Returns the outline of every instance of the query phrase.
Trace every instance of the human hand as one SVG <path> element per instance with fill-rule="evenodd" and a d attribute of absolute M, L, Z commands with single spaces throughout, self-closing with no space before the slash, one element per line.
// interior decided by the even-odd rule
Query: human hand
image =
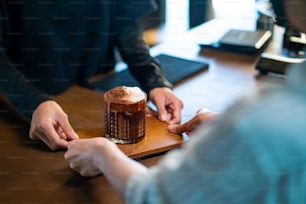
<path fill-rule="evenodd" d="M 98 138 L 83 139 L 70 141 L 68 144 L 68 149 L 64 156 L 69 163 L 70 167 L 78 172 L 83 176 L 92 177 L 102 173 L 108 180 L 119 196 L 124 197 L 127 184 L 130 178 L 137 173 L 147 172 L 147 168 L 138 162 L 130 158 L 121 151 L 116 144 L 112 142 L 104 137 L 96 137 Z"/>
<path fill-rule="evenodd" d="M 149 99 L 153 102 L 157 109 L 158 118 L 162 121 L 168 122 L 170 124 L 177 124 L 181 122 L 181 111 L 183 107 L 183 104 L 181 100 L 177 97 L 175 95 L 172 90 L 166 87 L 159 87 L 151 90 L 149 94 Z"/>
<path fill-rule="evenodd" d="M 104 157 L 103 149 L 104 149 L 106 145 L 114 145 L 114 144 L 105 138 L 101 137 L 97 138 L 94 138 L 78 140 L 75 140 L 68 143 L 68 149 L 64 156 L 67 160 L 69 163 L 71 168 L 78 172 L 83 176 L 92 177 L 102 173 L 102 168 L 101 170 L 100 165 L 102 165 L 103 161 L 103 155 Z"/>
<path fill-rule="evenodd" d="M 205 108 L 200 108 L 202 109 L 198 110 L 196 114 L 193 118 L 186 122 L 182 124 L 170 124 L 168 127 L 169 131 L 175 133 L 179 134 L 184 133 L 188 134 L 193 131 L 201 124 L 209 121 L 217 117 L 220 114 Z"/>
<path fill-rule="evenodd" d="M 69 122 L 67 115 L 58 104 L 54 101 L 49 100 L 44 102 L 39 105 L 33 113 L 32 117 L 30 130 L 29 135 L 31 139 L 36 140 L 41 140 L 52 150 L 56 150 L 62 148 L 66 148 L 68 143 L 67 141 L 71 140 L 78 139 L 78 135 L 74 131 Z"/>

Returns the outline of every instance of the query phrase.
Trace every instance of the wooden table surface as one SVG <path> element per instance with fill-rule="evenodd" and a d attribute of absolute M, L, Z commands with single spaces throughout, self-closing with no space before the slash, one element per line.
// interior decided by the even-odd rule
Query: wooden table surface
<path fill-rule="evenodd" d="M 90 90 L 76 86 L 74 86 L 62 94 L 55 97 L 55 99 L 69 116 L 71 124 L 81 138 L 99 137 L 104 136 L 104 101 L 103 94 L 96 91 Z M 118 144 L 119 148 L 127 155 L 132 158 L 138 158 L 166 151 L 180 146 L 183 141 L 182 137 L 179 135 L 171 133 L 167 130 L 167 123 L 159 121 L 155 116 L 146 118 L 146 134 L 144 139 L 134 144 Z"/>
<path fill-rule="evenodd" d="M 69 168 L 64 156 L 65 150 L 52 152 L 42 143 L 29 140 L 28 136 L 29 124 L 20 119 L 5 101 L 1 99 L 0 107 L 0 203 L 61 203 L 65 204 L 104 203 L 110 204 L 123 203 L 114 192 L 103 175 L 93 178 L 83 178 Z M 249 56 L 213 51 L 202 52 L 197 45 L 186 40 L 182 43 L 164 43 L 152 49 L 152 55 L 161 52 L 209 63 L 209 69 L 177 85 L 174 89 L 175 93 L 182 99 L 185 105 L 182 113 L 184 122 L 191 118 L 200 107 L 207 107 L 222 112 L 239 97 L 251 91 L 260 84 L 271 84 L 281 82 L 279 78 L 264 76 L 258 76 L 254 67 L 259 56 Z M 75 86 L 55 98 L 68 114 L 71 123 L 81 138 L 98 137 L 103 136 L 103 94 Z M 147 166 L 155 165 L 163 156 L 155 153 L 163 152 L 180 146 L 184 140 L 180 135 L 172 134 L 167 131 L 167 124 L 159 121 L 153 117 L 147 119 L 147 132 L 146 139 L 137 144 L 129 145 L 118 145 L 131 158 L 141 157 L 148 155 L 153 155 L 138 160 Z"/>

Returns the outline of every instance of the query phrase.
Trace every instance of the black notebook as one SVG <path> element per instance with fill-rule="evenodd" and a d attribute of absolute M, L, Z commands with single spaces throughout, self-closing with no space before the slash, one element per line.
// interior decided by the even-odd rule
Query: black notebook
<path fill-rule="evenodd" d="M 201 71 L 208 69 L 208 64 L 203 62 L 199 62 L 185 59 L 164 54 L 161 54 L 155 57 L 159 61 L 167 79 L 168 79 L 170 83 L 175 84 Z M 96 89 L 102 91 L 106 91 L 111 89 L 117 86 L 140 86 L 138 82 L 134 78 L 126 68 L 125 70 L 119 72 L 95 82 L 91 85 Z"/>
<path fill-rule="evenodd" d="M 270 41 L 272 37 L 272 35 L 270 31 L 259 30 L 253 31 L 231 29 L 229 29 L 218 41 L 211 44 L 201 44 L 199 45 L 203 48 L 211 48 L 220 50 L 225 51 L 241 53 L 246 54 L 256 54 L 261 51 L 267 46 Z"/>

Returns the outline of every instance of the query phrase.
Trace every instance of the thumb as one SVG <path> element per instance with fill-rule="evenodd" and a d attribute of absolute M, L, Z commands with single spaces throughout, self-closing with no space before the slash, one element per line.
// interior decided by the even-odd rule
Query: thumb
<path fill-rule="evenodd" d="M 75 131 L 74 131 L 69 122 L 67 115 L 65 113 L 64 117 L 63 115 L 59 121 L 59 124 L 66 135 L 68 140 L 80 139 L 79 138 L 79 137 Z"/>
<path fill-rule="evenodd" d="M 175 133 L 180 134 L 185 132 L 185 126 L 183 125 L 175 124 L 171 124 L 173 125 L 169 125 L 168 128 L 169 131 Z"/>

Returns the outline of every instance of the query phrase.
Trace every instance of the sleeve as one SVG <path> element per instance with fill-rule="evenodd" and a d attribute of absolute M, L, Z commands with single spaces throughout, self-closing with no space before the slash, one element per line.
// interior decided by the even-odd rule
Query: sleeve
<path fill-rule="evenodd" d="M 37 88 L 18 70 L 16 68 L 9 60 L 4 52 L 0 50 L 0 90 L 11 102 L 17 110 L 21 114 L 28 119 L 30 119 L 34 111 L 40 103 L 47 100 L 51 100 L 51 98 L 43 92 Z"/>
<path fill-rule="evenodd" d="M 146 44 L 143 39 L 142 31 L 137 23 L 137 18 L 148 13 L 154 8 L 151 1 L 145 0 L 147 1 L 119 1 L 119 5 L 116 10 L 116 16 L 114 20 L 115 24 L 116 37 L 116 41 L 115 43 L 123 59 L 127 64 L 132 75 L 140 84 L 144 90 L 147 93 L 154 88 L 159 87 L 167 87 L 172 88 L 172 84 L 169 83 L 165 77 L 160 65 L 159 62 L 150 55 L 148 46 Z"/>
<path fill-rule="evenodd" d="M 199 132 L 192 136 L 193 138 L 180 150 L 176 150 L 168 153 L 158 166 L 153 167 L 157 169 L 151 169 L 147 175 L 137 175 L 133 176 L 128 185 L 126 195 L 126 200 L 128 204 L 153 203 L 159 203 L 164 204 L 173 203 L 177 204 L 196 203 L 248 203 L 245 199 L 249 196 L 251 197 L 257 193 L 255 184 L 264 186 L 264 178 L 260 173 L 257 164 L 254 160 L 252 152 L 245 146 L 241 142 L 234 134 L 234 132 L 226 127 L 222 133 L 215 129 L 220 134 L 212 136 L 210 131 Z"/>
<path fill-rule="evenodd" d="M 43 92 L 32 84 L 16 67 L 7 56 L 5 51 L 4 44 L 5 35 L 3 31 L 6 23 L 7 23 L 6 19 L 3 15 L 3 11 L 4 7 L 1 0 L 0 19 L 0 79 L 0 93 L 4 94 L 14 106 L 17 110 L 21 114 L 28 119 L 31 118 L 33 112 L 40 103 L 47 100 L 50 100 L 50 97 Z"/>
<path fill-rule="evenodd" d="M 210 124 L 206 124 L 193 134 L 191 139 L 180 149 L 172 151 L 165 156 L 158 165 L 154 167 L 146 174 L 133 176 L 129 181 L 126 191 L 126 200 L 128 204 L 153 203 L 173 203 L 177 204 L 198 203 L 305 203 L 305 163 L 306 157 L 304 136 L 306 129 L 302 121 L 305 121 L 305 116 L 301 116 L 302 107 L 306 108 L 305 105 L 294 103 L 276 105 L 269 100 L 253 104 L 254 98 L 249 98 L 236 104 L 220 120 Z M 289 121 L 285 118 L 300 115 L 299 123 Z M 284 111 L 284 106 L 293 105 L 300 107 L 295 110 Z M 278 101 L 288 96 L 274 98 Z M 264 105 L 271 104 L 269 107 L 261 109 Z"/>

